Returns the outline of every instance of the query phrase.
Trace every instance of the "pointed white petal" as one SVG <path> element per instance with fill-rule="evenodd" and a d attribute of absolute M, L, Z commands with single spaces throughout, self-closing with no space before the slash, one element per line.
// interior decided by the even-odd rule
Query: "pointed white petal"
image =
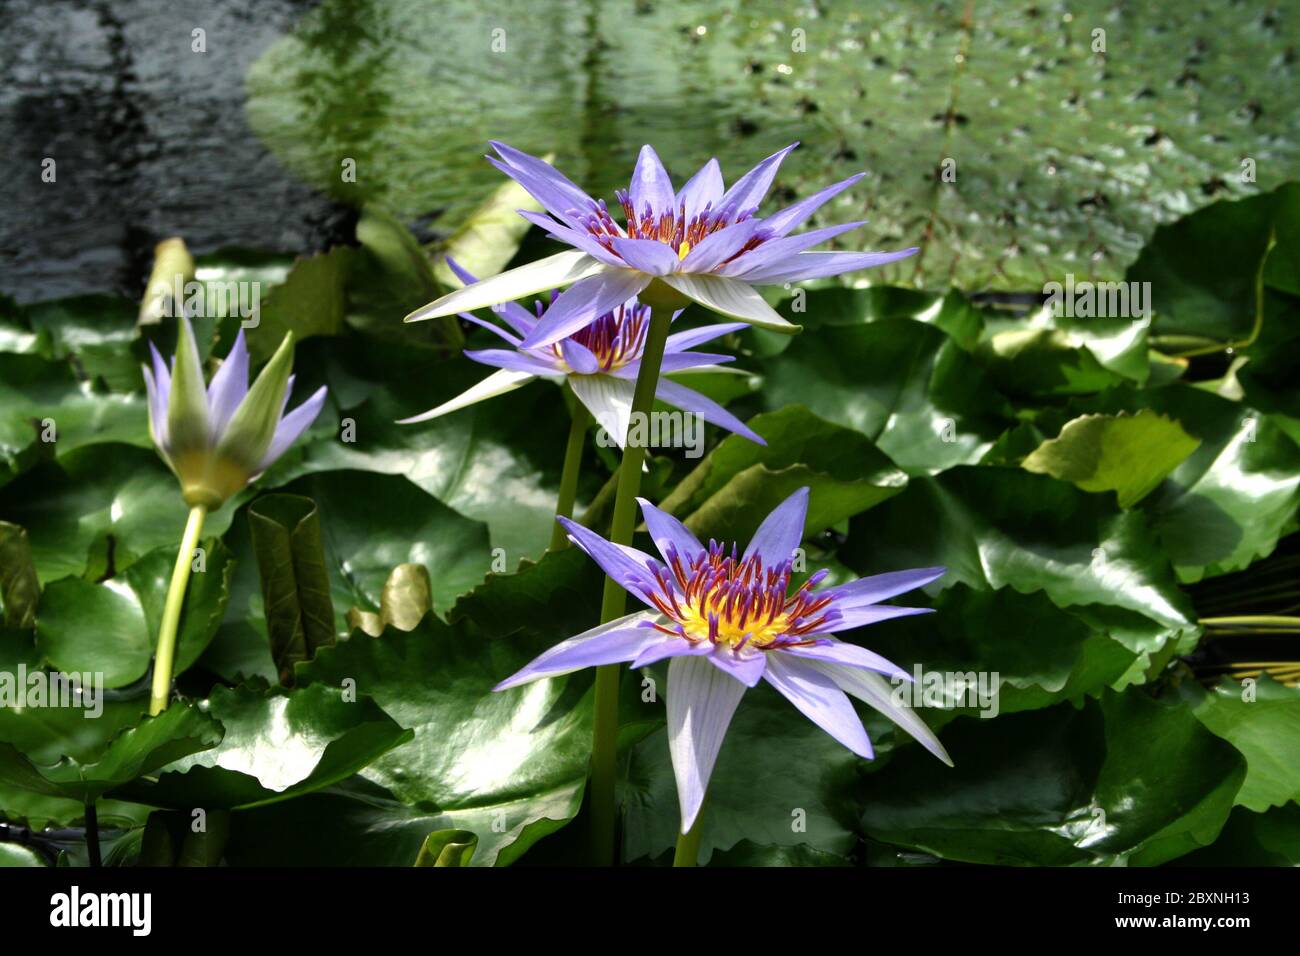
<path fill-rule="evenodd" d="M 421 321 L 508 302 L 530 295 L 569 285 L 581 279 L 595 274 L 607 267 L 584 252 L 570 250 L 524 265 L 457 290 L 411 313 L 405 318 L 406 322 Z"/>
<path fill-rule="evenodd" d="M 625 445 L 629 426 L 635 388 L 635 383 L 604 374 L 600 375 L 572 375 L 568 377 L 568 382 L 578 400 L 591 412 L 597 423 L 622 449 Z"/>
<path fill-rule="evenodd" d="M 746 689 L 744 685 L 699 656 L 679 656 L 673 658 L 669 666 L 666 704 L 670 753 L 677 783 L 681 820 L 681 832 L 686 833 L 694 823 L 704 799 L 710 777 L 731 719 Z"/>
<path fill-rule="evenodd" d="M 887 717 L 948 766 L 953 766 L 953 761 L 935 734 L 912 709 L 894 700 L 891 684 L 879 674 L 866 670 L 819 661 L 806 661 L 827 676 L 844 691 L 862 701 Z"/>
<path fill-rule="evenodd" d="M 788 334 L 797 333 L 801 327 L 790 323 L 773 309 L 752 286 L 742 280 L 714 275 L 674 274 L 659 279 L 692 300 L 715 312 L 749 324 Z"/>
<path fill-rule="evenodd" d="M 411 424 L 429 420 L 510 391 L 519 387 L 535 377 L 532 373 L 508 369 L 501 369 L 460 395 L 424 413 L 397 422 L 397 424 Z"/>

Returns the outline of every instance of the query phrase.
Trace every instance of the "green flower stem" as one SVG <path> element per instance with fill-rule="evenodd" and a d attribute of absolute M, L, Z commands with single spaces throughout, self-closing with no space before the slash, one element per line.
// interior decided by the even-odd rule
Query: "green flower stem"
<path fill-rule="evenodd" d="M 85 829 L 89 866 L 93 868 L 100 868 L 102 863 L 98 829 L 96 805 L 94 799 L 85 803 Z"/>
<path fill-rule="evenodd" d="M 1200 619 L 1200 623 L 1210 628 L 1235 627 L 1249 627 L 1265 629 L 1274 628 L 1288 630 L 1300 629 L 1300 618 L 1285 616 L 1247 616 L 1204 617 Z"/>
<path fill-rule="evenodd" d="M 699 849 L 701 840 L 702 822 L 702 811 L 697 815 L 695 823 L 687 833 L 678 835 L 673 862 L 673 867 L 695 867 L 698 863 Z"/>
<path fill-rule="evenodd" d="M 574 397 L 566 384 L 565 388 L 566 400 L 570 403 L 571 425 L 567 441 L 560 486 L 555 513 L 557 517 L 572 518 L 583 451 L 590 414 L 584 405 Z M 568 545 L 567 534 L 559 522 L 554 522 L 549 550 L 560 550 Z"/>
<path fill-rule="evenodd" d="M 612 865 L 615 861 L 615 840 L 617 817 L 615 787 L 618 723 L 619 665 L 605 665 L 596 669 L 590 802 L 594 858 L 598 865 Z M 633 423 L 651 411 L 659 379 L 666 339 L 673 312 L 671 308 L 653 307 L 634 393 L 631 414 Z M 635 527 L 635 499 L 638 494 L 646 449 L 628 441 L 620 467 L 609 540 L 618 545 L 630 545 Z M 604 586 L 601 615 L 602 624 L 626 614 L 626 590 L 612 578 L 607 578 Z"/>
<path fill-rule="evenodd" d="M 153 716 L 165 710 L 169 703 L 178 627 L 182 608 L 193 561 L 194 551 L 197 546 L 207 510 L 202 504 L 191 508 L 166 597 L 155 657 L 149 714 Z"/>

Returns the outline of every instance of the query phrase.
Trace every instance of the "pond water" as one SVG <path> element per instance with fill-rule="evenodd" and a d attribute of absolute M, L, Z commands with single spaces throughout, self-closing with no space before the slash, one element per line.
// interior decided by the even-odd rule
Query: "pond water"
<path fill-rule="evenodd" d="M 17 188 L 0 197 L 0 290 L 24 300 L 92 289 L 139 293 L 155 240 L 178 232 L 199 252 L 231 244 L 302 254 L 351 237 L 352 209 L 368 201 L 388 206 L 426 238 L 449 230 L 501 180 L 482 158 L 490 137 L 555 157 L 571 177 L 603 196 L 625 182 L 639 145 L 652 141 L 678 178 L 718 154 L 729 178 L 794 139 L 802 142 L 777 181 L 778 200 L 865 169 L 867 177 L 826 212 L 826 221 L 865 217 L 871 225 L 842 239 L 841 249 L 922 244 L 925 253 L 874 278 L 929 286 L 1028 290 L 1066 272 L 1117 277 L 1156 225 L 1223 196 L 1248 195 L 1300 174 L 1294 9 L 1191 0 L 1172 26 L 1158 7 L 1094 2 L 1005 5 L 836 0 L 811 3 L 669 0 L 551 0 L 487 4 L 473 0 L 375 0 L 65 3 L 13 0 L 0 44 L 0 119 Z M 58 185 L 39 182 L 44 157 L 58 160 Z M 206 53 L 191 50 L 195 28 L 206 30 Z"/>

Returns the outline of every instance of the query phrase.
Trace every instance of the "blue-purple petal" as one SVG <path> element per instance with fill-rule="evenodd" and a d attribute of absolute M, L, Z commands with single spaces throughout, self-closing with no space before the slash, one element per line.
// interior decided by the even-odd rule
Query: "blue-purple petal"
<path fill-rule="evenodd" d="M 493 690 L 498 691 L 545 678 L 560 676 L 588 667 L 626 662 L 635 659 L 648 644 L 656 643 L 668 636 L 649 628 L 638 626 L 645 612 L 638 612 L 571 638 L 549 649 L 520 670 L 496 685 Z"/>
<path fill-rule="evenodd" d="M 729 647 L 720 645 L 708 658 L 710 663 L 749 688 L 755 687 L 762 678 L 765 671 L 768 652 L 757 651 L 737 654 Z"/>
<path fill-rule="evenodd" d="M 769 240 L 729 262 L 719 270 L 720 274 L 738 277 L 743 279 L 776 263 L 785 263 L 801 252 L 844 233 L 865 225 L 865 220 L 838 224 L 790 236 Z"/>
<path fill-rule="evenodd" d="M 698 328 L 675 333 L 668 336 L 665 345 L 665 354 L 669 354 L 683 351 L 733 332 L 747 328 L 746 323 L 714 323 Z"/>
<path fill-rule="evenodd" d="M 557 364 L 551 364 L 537 356 L 518 351 L 502 349 L 486 349 L 484 350 L 465 350 L 464 355 L 472 360 L 486 365 L 543 376 L 552 376 L 563 374 Z"/>
<path fill-rule="evenodd" d="M 744 281 L 753 284 L 774 284 L 834 276 L 852 271 L 879 266 L 906 258 L 919 251 L 919 246 L 893 252 L 803 252 L 781 262 L 771 264 L 745 276 Z"/>
<path fill-rule="evenodd" d="M 904 680 L 911 681 L 912 677 L 902 668 L 878 654 L 858 645 L 833 639 L 825 638 L 824 642 L 816 645 L 788 647 L 779 652 L 796 657 L 810 659 L 838 665 L 874 671 Z"/>
<path fill-rule="evenodd" d="M 523 343 L 523 348 L 537 348 L 555 343 L 590 324 L 602 314 L 611 310 L 634 296 L 649 284 L 650 277 L 638 271 L 611 267 L 575 283 L 558 297 L 547 310 Z"/>
<path fill-rule="evenodd" d="M 271 443 L 260 464 L 259 470 L 263 471 L 285 453 L 288 449 L 315 420 L 322 409 L 328 388 L 322 386 L 305 401 L 291 412 L 283 417 L 277 426 Z"/>
<path fill-rule="evenodd" d="M 241 327 L 229 352 L 212 378 L 207 391 L 209 410 L 209 428 L 213 443 L 217 442 L 248 390 L 248 377 L 249 359 L 243 331 Z"/>
<path fill-rule="evenodd" d="M 733 185 L 724 195 L 717 208 L 717 212 L 731 218 L 743 213 L 756 210 L 769 190 L 781 162 L 799 143 L 794 143 L 766 158 L 738 180 Z"/>
<path fill-rule="evenodd" d="M 611 241 L 612 246 L 621 258 L 630 266 L 648 274 L 657 276 L 670 274 L 676 271 L 681 261 L 676 253 L 665 243 L 649 239 L 634 239 L 618 237 Z"/>
<path fill-rule="evenodd" d="M 558 515 L 556 519 L 564 527 L 573 542 L 599 565 L 610 578 L 651 607 L 656 607 L 650 597 L 658 592 L 659 587 L 649 568 L 652 563 L 657 567 L 660 563 L 643 552 L 629 546 L 615 544 L 568 518 Z"/>
<path fill-rule="evenodd" d="M 704 548 L 695 535 L 677 518 L 663 511 L 644 498 L 637 497 L 647 529 L 665 562 L 669 562 L 669 551 L 674 548 L 685 564 L 689 564 L 692 559 L 703 552 Z"/>
<path fill-rule="evenodd" d="M 719 404 L 701 393 L 662 377 L 656 387 L 656 397 L 669 404 L 682 410 L 699 414 L 704 420 L 741 436 L 760 445 L 766 445 L 766 441 L 759 435 Z"/>
<path fill-rule="evenodd" d="M 671 180 L 655 150 L 647 143 L 640 151 L 630 184 L 629 196 L 634 212 L 639 217 L 648 206 L 656 217 L 665 213 L 676 211 L 677 206 Z"/>
<path fill-rule="evenodd" d="M 791 560 L 803 537 L 809 498 L 809 488 L 804 487 L 797 490 L 773 510 L 761 524 L 744 552 L 744 557 L 748 558 L 756 554 L 760 555 L 764 566 L 772 568 Z"/>
<path fill-rule="evenodd" d="M 945 567 L 938 566 L 885 573 L 858 579 L 835 587 L 825 593 L 834 595 L 836 607 L 844 608 L 877 603 L 926 585 L 940 578 L 946 571 Z"/>
<path fill-rule="evenodd" d="M 804 222 L 823 204 L 861 179 L 866 173 L 859 173 L 824 189 L 779 211 L 763 220 L 764 226 L 777 236 L 784 236 Z"/>
<path fill-rule="evenodd" d="M 873 758 L 873 750 L 866 731 L 846 694 L 827 676 L 818 669 L 778 652 L 771 652 L 763 677 L 806 716 L 836 740 L 858 755 L 868 759 Z"/>

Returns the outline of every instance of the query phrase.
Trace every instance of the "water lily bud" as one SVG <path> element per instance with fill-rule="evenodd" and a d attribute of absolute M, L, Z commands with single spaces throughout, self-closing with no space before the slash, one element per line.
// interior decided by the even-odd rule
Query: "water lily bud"
<path fill-rule="evenodd" d="M 210 384 L 205 389 L 197 346 L 188 320 L 181 316 L 176 356 L 169 368 L 151 344 L 153 369 L 144 368 L 152 436 L 159 452 L 180 481 L 185 502 L 192 507 L 200 505 L 213 510 L 258 477 L 311 425 L 322 407 L 327 390 L 323 387 L 289 414 L 284 413 L 292 383 L 293 338 L 290 332 L 252 385 L 248 386 L 248 353 L 242 330 Z"/>

